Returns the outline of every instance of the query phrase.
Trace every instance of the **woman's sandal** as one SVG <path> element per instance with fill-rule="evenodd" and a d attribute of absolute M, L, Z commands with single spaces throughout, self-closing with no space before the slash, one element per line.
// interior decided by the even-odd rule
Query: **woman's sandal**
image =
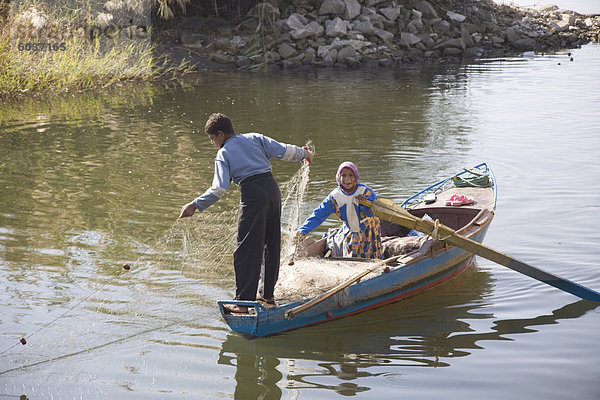
<path fill-rule="evenodd" d="M 463 195 L 459 195 L 461 196 L 454 194 L 451 198 L 446 201 L 446 206 L 458 206 L 465 205 L 473 203 L 474 200 L 471 198 Z"/>

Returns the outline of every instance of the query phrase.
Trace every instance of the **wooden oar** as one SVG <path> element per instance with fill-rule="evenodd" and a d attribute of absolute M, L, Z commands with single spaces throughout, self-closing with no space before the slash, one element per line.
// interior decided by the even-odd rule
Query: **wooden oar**
<path fill-rule="evenodd" d="M 586 300 L 600 301 L 600 293 L 591 289 L 513 258 L 505 254 L 461 235 L 447 226 L 434 222 L 421 219 L 411 214 L 405 209 L 389 200 L 379 199 L 372 202 L 366 201 L 360 201 L 365 205 L 370 206 L 376 216 L 382 219 L 431 235 L 436 239 L 442 240 L 452 245 L 514 270 L 535 279 Z"/>
<path fill-rule="evenodd" d="M 400 255 L 388 258 L 361 272 L 351 277 L 324 293 L 303 304 L 299 305 L 285 312 L 285 317 L 290 320 L 300 313 L 309 309 L 320 303 L 349 286 L 353 283 L 358 281 L 363 277 L 380 267 L 401 258 L 404 255 Z"/>

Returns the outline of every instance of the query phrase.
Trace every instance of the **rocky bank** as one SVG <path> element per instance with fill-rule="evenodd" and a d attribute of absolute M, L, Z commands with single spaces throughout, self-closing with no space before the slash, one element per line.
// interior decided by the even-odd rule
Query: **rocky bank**
<path fill-rule="evenodd" d="M 508 5 L 499 5 L 489 0 L 454 1 L 450 0 L 414 0 L 402 1 L 370 0 L 326 0 L 320 1 L 290 0 L 280 2 L 277 8 L 269 2 L 260 3 L 247 14 L 241 23 L 207 18 L 180 18 L 162 33 L 160 42 L 163 51 L 174 60 L 186 59 L 202 68 L 263 68 L 271 70 L 307 67 L 354 67 L 395 66 L 399 64 L 494 57 L 517 55 L 527 51 L 546 52 L 577 47 L 590 42 L 600 40 L 600 15 L 583 15 L 551 5 L 539 5 L 534 9 Z"/>

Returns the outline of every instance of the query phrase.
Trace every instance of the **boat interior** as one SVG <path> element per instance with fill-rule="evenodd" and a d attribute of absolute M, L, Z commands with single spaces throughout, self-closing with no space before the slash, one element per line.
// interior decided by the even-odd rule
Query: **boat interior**
<path fill-rule="evenodd" d="M 464 235 L 468 236 L 478 230 L 480 226 L 488 222 L 493 215 L 494 200 L 492 191 L 488 188 L 476 188 L 472 187 L 464 188 L 453 187 L 435 195 L 435 201 L 427 203 L 421 202 L 408 209 L 411 214 L 421 218 L 427 218 L 433 220 L 439 220 L 440 223 L 453 229 Z M 409 253 L 418 249 L 425 244 L 432 245 L 424 240 L 415 240 L 415 236 L 408 236 L 411 229 L 381 219 L 381 231 L 383 250 L 382 259 Z M 471 203 L 458 206 L 447 205 L 447 201 L 456 195 L 468 197 L 473 200 Z M 436 247 L 444 246 L 440 242 Z M 423 235 L 417 238 L 424 239 Z"/>
<path fill-rule="evenodd" d="M 458 231 L 462 234 L 467 236 L 478 230 L 480 226 L 486 223 L 493 216 L 494 202 L 494 192 L 488 187 L 451 187 L 435 195 L 435 200 L 427 203 L 423 201 L 413 205 L 407 210 L 412 214 L 420 218 L 429 218 Z M 427 241 L 425 236 L 409 236 L 411 229 L 381 219 L 382 258 L 387 258 L 399 255 L 407 254 L 420 249 Z M 315 241 L 308 239 L 297 250 L 298 258 L 309 257 L 328 257 L 325 247 L 325 239 Z M 447 201 L 455 195 L 468 197 L 474 201 L 470 203 L 457 206 L 447 205 Z"/>

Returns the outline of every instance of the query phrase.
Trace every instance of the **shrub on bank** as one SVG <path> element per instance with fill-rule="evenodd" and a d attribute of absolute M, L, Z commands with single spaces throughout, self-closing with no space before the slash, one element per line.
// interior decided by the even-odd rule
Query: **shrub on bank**
<path fill-rule="evenodd" d="M 133 24 L 132 10 L 126 8 L 106 10 L 106 2 L 96 13 L 91 5 L 87 10 L 71 10 L 67 7 L 37 5 L 14 9 L 0 21 L 0 97 L 4 98 L 17 96 L 23 93 L 39 93 L 87 89 L 92 87 L 107 86 L 119 81 L 145 79 L 152 79 L 165 73 L 177 71 L 186 72 L 186 65 L 166 67 L 164 61 L 154 55 L 150 39 L 149 25 Z M 127 27 L 119 21 L 124 18 L 130 23 Z"/>

